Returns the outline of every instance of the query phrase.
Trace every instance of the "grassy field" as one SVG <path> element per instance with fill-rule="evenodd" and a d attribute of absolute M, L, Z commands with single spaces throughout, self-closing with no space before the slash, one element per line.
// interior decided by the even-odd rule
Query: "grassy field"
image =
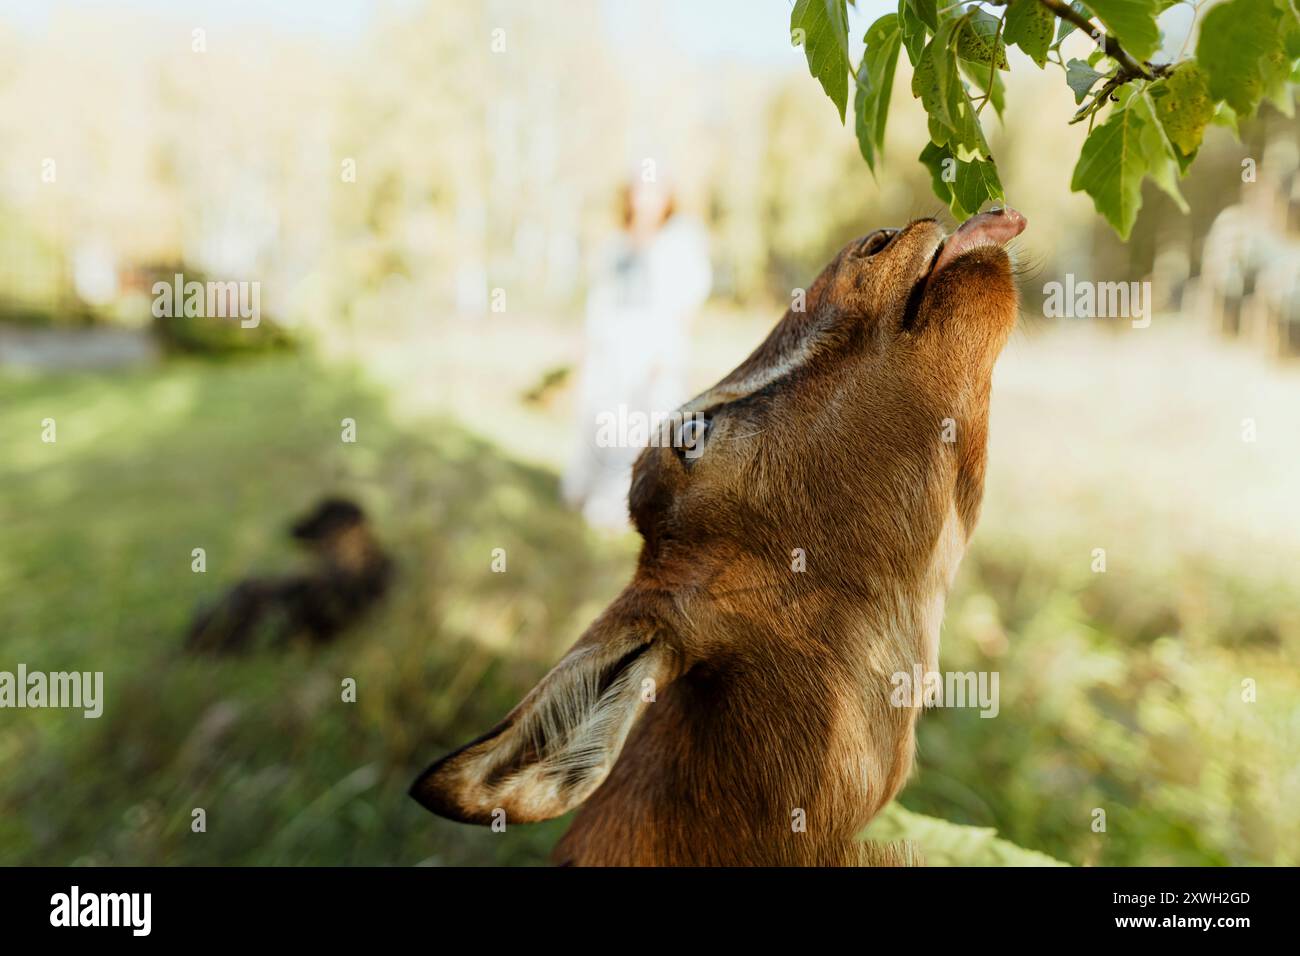
<path fill-rule="evenodd" d="M 88 377 L 5 383 L 1 404 L 6 441 L 0 514 L 6 541 L 0 564 L 5 623 L 3 660 L 37 669 L 103 670 L 107 701 L 102 719 L 87 720 L 66 711 L 6 711 L 0 732 L 0 863 L 297 863 L 536 862 L 543 858 L 559 827 L 516 828 L 503 836 L 434 819 L 404 795 L 413 776 L 435 757 L 491 725 L 544 670 L 616 588 L 632 553 L 626 544 L 589 541 L 581 523 L 555 506 L 555 477 L 507 459 L 456 425 L 431 420 L 417 437 L 390 425 L 381 398 L 356 381 L 295 358 L 232 364 L 176 363 L 160 371 L 104 381 Z M 332 490 L 354 494 L 369 508 L 400 561 L 400 585 L 360 632 L 317 654 L 300 651 L 220 662 L 190 659 L 178 653 L 185 622 L 196 603 L 250 570 L 280 568 L 293 561 L 283 529 L 293 514 Z M 494 547 L 507 548 L 509 574 L 488 572 Z M 40 421 L 50 416 L 58 423 L 57 443 L 39 442 Z M 358 442 L 340 442 L 340 419 L 357 419 Z M 341 702 L 340 683 L 347 676 L 358 682 L 357 703 Z M 191 833 L 191 810 L 207 810 L 207 833 Z M 189 569 L 195 546 L 207 549 L 207 573 Z"/>
<path fill-rule="evenodd" d="M 404 795 L 411 778 L 432 759 L 488 728 L 532 685 L 627 578 L 636 541 L 595 537 L 556 502 L 556 437 L 568 428 L 564 403 L 525 408 L 516 396 L 564 347 L 528 348 L 528 329 L 511 331 L 519 363 L 473 395 L 450 383 L 465 342 L 450 334 L 434 352 L 375 345 L 359 373 L 289 355 L 225 364 L 183 360 L 128 375 L 0 379 L 1 668 L 104 670 L 106 711 L 97 721 L 66 711 L 6 711 L 0 721 L 0 863 L 478 864 L 542 862 L 565 821 L 493 833 L 432 818 Z M 944 624 L 943 667 L 1000 671 L 1002 700 L 997 720 L 958 710 L 934 711 L 922 720 L 920 771 L 901 799 L 910 810 L 998 832 L 1015 843 L 1072 863 L 1300 863 L 1300 710 L 1297 519 L 1283 480 L 1297 445 L 1251 451 L 1238 476 L 1197 428 L 1160 426 L 1169 389 L 1137 363 L 1131 374 L 1157 397 L 1133 393 L 1120 350 L 1096 340 L 1027 339 L 1015 342 L 999 379 L 988 503 Z M 332 647 L 217 662 L 189 659 L 178 648 L 194 604 L 249 572 L 293 563 L 283 528 L 296 513 L 327 492 L 351 493 L 367 507 L 400 561 L 400 584 L 378 612 Z M 751 344 L 757 327 L 718 322 L 697 358 L 699 377 L 713 375 Z M 1110 368 L 1091 405 L 1062 385 L 1063 368 Z M 1260 376 L 1248 365 L 1241 374 L 1273 402 L 1294 395 L 1295 378 Z M 1159 484 L 1180 453 L 1217 471 Z M 490 573 L 492 548 L 507 549 L 508 574 Z M 1108 573 L 1091 573 L 1092 548 L 1108 548 Z M 1219 367 L 1218 395 L 1238 386 L 1228 366 Z M 357 420 L 357 443 L 340 441 L 342 418 Z M 190 571 L 194 547 L 207 549 L 207 573 Z M 58 442 L 40 441 L 42 419 L 56 419 Z M 357 680 L 357 703 L 341 701 L 340 681 Z M 192 809 L 206 810 L 207 832 L 191 832 Z M 1241 680 L 1257 682 L 1257 702 L 1241 701 Z M 914 817 L 901 813 L 890 823 L 905 836 Z M 1098 807 L 1106 812 L 1106 832 L 1093 830 Z M 990 847 L 983 829 L 965 842 Z"/>

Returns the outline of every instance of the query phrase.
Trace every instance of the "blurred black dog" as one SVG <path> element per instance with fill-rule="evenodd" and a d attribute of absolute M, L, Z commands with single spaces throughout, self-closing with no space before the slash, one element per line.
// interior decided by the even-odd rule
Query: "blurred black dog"
<path fill-rule="evenodd" d="M 185 641 L 188 651 L 225 653 L 304 640 L 317 645 L 332 639 L 384 596 L 393 573 L 393 564 L 372 533 L 361 508 L 347 499 L 327 498 L 292 526 L 291 535 L 315 557 L 316 568 L 299 574 L 277 577 L 254 577 L 243 580 L 217 602 L 198 611 Z"/>

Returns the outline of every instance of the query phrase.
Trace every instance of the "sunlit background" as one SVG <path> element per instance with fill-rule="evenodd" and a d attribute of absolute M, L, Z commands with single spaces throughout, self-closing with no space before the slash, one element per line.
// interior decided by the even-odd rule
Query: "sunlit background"
<path fill-rule="evenodd" d="M 576 443 L 575 393 L 586 301 L 602 245 L 619 229 L 620 188 L 650 160 L 682 210 L 708 229 L 713 292 L 691 323 L 683 401 L 739 362 L 848 238 L 942 210 L 916 157 L 928 139 L 905 56 L 896 79 L 884 169 L 874 179 L 789 36 L 785 0 L 618 2 L 28 2 L 0 0 L 0 669 L 105 671 L 105 716 L 91 721 L 65 711 L 0 711 L 0 863 L 539 863 L 565 822 L 491 832 L 431 818 L 404 791 L 429 761 L 487 729 L 541 676 L 629 576 L 637 539 L 592 529 L 560 499 L 559 476 Z M 942 667 L 1001 672 L 1001 715 L 941 709 L 921 720 L 919 771 L 900 799 L 909 810 L 975 827 L 1072 864 L 1300 864 L 1300 415 L 1300 126 L 1269 105 L 1234 136 L 1214 126 L 1184 187 L 1190 215 L 1151 189 L 1130 242 L 1123 245 L 1068 182 L 1086 128 L 1067 125 L 1076 104 L 1058 69 L 1041 72 L 1013 51 L 1005 122 L 988 128 L 1009 200 L 1031 223 L 1017 244 L 1025 313 L 996 373 L 984 516 L 947 608 Z M 193 608 L 245 575 L 295 565 L 285 526 L 327 492 L 361 501 L 401 568 L 395 590 L 335 644 L 211 661 L 181 653 Z M 153 283 L 174 276 L 260 283 L 262 324 L 152 317 Z M 1151 322 L 1044 317 L 1044 285 L 1070 275 L 1090 281 L 1150 280 L 1157 308 Z M 1185 42 L 1191 10 L 1179 6 L 1162 19 L 1172 53 Z M 850 20 L 855 41 L 886 4 L 860 1 Z M 973 831 L 951 862 L 978 862 L 981 831 Z M 192 548 L 207 550 L 207 573 L 191 572 Z M 509 573 L 492 573 L 493 548 L 509 554 Z M 357 680 L 357 703 L 339 701 L 345 677 Z M 340 442 L 341 419 L 357 422 L 357 442 Z M 192 809 L 207 810 L 207 832 L 191 832 Z"/>

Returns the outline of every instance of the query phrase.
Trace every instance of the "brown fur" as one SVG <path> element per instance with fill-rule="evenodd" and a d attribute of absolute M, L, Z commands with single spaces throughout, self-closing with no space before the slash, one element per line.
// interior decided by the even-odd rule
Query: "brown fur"
<path fill-rule="evenodd" d="M 943 232 L 932 220 L 918 220 L 897 233 L 874 233 L 846 247 L 815 280 L 803 312 L 789 311 L 761 346 L 729 376 L 683 408 L 711 420 L 701 456 L 692 460 L 673 447 L 647 447 L 636 464 L 628 500 L 644 544 L 634 579 L 551 673 L 490 734 L 430 766 L 411 791 L 434 812 L 469 822 L 529 822 L 582 807 L 555 851 L 556 862 L 582 864 L 839 864 L 907 862 L 906 848 L 867 847 L 856 839 L 866 822 L 900 790 L 911 771 L 917 710 L 890 705 L 893 673 L 936 668 L 943 599 L 978 514 L 983 485 L 991 369 L 1017 315 L 1018 300 L 1005 251 L 978 247 L 929 276 Z M 956 442 L 941 441 L 944 419 L 955 421 Z M 803 549 L 807 571 L 792 570 L 795 549 Z M 799 810 L 806 815 L 806 833 L 791 825 Z"/>

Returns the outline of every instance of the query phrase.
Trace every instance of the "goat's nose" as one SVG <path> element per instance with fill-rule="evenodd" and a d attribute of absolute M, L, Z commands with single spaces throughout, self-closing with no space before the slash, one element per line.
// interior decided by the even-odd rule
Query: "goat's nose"
<path fill-rule="evenodd" d="M 1017 232 L 1022 231 L 1026 223 L 1024 216 L 1012 207 L 997 204 L 990 207 L 985 213 L 1005 219 L 1012 227 L 1016 228 Z"/>

